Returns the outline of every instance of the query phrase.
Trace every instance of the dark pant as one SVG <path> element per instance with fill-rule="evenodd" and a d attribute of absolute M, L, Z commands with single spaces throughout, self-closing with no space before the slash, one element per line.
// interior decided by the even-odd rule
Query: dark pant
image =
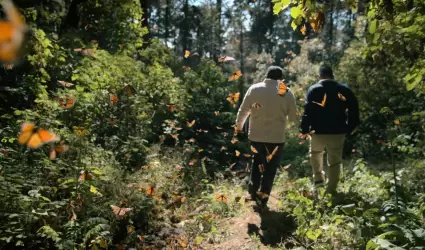
<path fill-rule="evenodd" d="M 254 154 L 253 163 L 251 169 L 250 181 L 249 186 L 249 192 L 252 198 L 256 197 L 256 192 L 259 191 L 265 194 L 270 195 L 277 170 L 283 157 L 284 143 L 269 143 L 255 142 L 251 141 L 251 145 L 259 152 Z M 276 146 L 279 146 L 276 152 L 269 162 L 267 162 L 267 156 L 272 153 Z M 263 198 L 263 202 L 267 202 L 269 197 Z M 264 170 L 262 174 L 261 172 L 260 165 L 262 165 Z"/>

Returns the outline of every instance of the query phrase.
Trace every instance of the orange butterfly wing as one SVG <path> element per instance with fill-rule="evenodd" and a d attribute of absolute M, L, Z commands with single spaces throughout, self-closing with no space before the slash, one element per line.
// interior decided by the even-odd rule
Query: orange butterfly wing
<path fill-rule="evenodd" d="M 37 132 L 38 136 L 39 136 L 41 141 L 44 145 L 44 143 L 56 142 L 60 140 L 60 137 L 59 137 L 55 134 L 43 129 L 38 129 Z"/>
<path fill-rule="evenodd" d="M 32 135 L 35 129 L 35 125 L 32 123 L 23 123 L 21 126 L 21 132 L 18 138 L 18 140 L 19 144 L 23 144 L 22 145 L 28 142 L 28 141 Z"/>
<path fill-rule="evenodd" d="M 114 105 L 118 104 L 118 96 L 116 95 L 110 95 L 110 103 Z"/>
<path fill-rule="evenodd" d="M 110 207 L 111 207 L 114 214 L 117 215 L 119 214 L 121 209 L 120 208 L 120 207 L 114 205 L 110 205 Z"/>
<path fill-rule="evenodd" d="M 32 135 L 27 143 L 27 146 L 33 149 L 35 149 L 43 145 L 42 139 L 41 138 L 38 133 L 36 133 L 32 134 Z"/>
<path fill-rule="evenodd" d="M 14 33 L 15 32 L 14 27 L 14 26 L 7 22 L 2 21 L 1 23 L 0 21 L 0 42 L 8 41 L 11 40 Z"/>
<path fill-rule="evenodd" d="M 18 50 L 21 46 L 24 37 L 23 32 L 25 28 L 25 24 L 21 18 L 19 13 L 10 0 L 3 0 L 2 3 L 3 8 L 8 17 L 9 23 L 1 22 L 0 31 L 1 36 L 0 43 L 0 60 L 9 62 L 16 60 Z"/>

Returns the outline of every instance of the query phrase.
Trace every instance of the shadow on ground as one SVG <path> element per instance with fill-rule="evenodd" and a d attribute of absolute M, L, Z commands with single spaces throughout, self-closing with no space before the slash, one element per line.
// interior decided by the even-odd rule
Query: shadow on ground
<path fill-rule="evenodd" d="M 273 211 L 264 211 L 259 214 L 261 219 L 261 223 L 260 228 L 254 224 L 248 223 L 248 234 L 251 235 L 255 234 L 259 236 L 262 244 L 274 247 L 278 246 L 278 244 L 282 242 L 293 233 L 296 229 L 296 224 L 292 217 L 288 213 Z"/>

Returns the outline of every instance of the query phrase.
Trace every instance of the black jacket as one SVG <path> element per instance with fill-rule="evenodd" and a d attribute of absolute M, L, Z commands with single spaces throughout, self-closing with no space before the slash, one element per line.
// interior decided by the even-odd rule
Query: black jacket
<path fill-rule="evenodd" d="M 310 87 L 307 92 L 306 101 L 304 108 L 304 112 L 301 123 L 301 133 L 305 134 L 314 130 L 316 134 L 341 134 L 350 133 L 360 124 L 358 101 L 351 90 L 347 85 L 339 83 L 333 80 L 322 80 Z M 324 99 L 326 95 L 326 101 Z"/>

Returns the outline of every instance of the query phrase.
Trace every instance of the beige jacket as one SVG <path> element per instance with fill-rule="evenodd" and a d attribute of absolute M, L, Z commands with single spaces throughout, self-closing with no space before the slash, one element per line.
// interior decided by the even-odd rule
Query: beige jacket
<path fill-rule="evenodd" d="M 264 81 L 253 85 L 249 88 L 238 111 L 236 122 L 236 126 L 241 130 L 246 120 L 250 115 L 248 137 L 250 141 L 272 143 L 283 143 L 285 140 L 285 132 L 287 121 L 296 122 L 298 118 L 295 98 L 291 91 L 288 89 L 287 93 L 283 96 L 278 95 L 278 84 L 276 80 L 266 79 Z"/>

